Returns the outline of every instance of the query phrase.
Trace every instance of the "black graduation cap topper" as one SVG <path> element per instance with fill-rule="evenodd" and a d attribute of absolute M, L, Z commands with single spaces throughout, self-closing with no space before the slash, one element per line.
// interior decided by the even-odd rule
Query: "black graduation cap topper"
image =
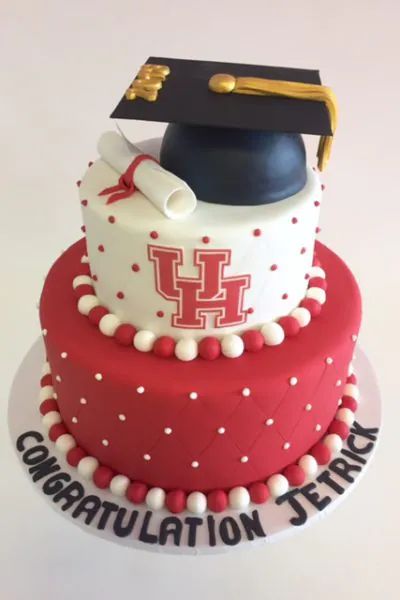
<path fill-rule="evenodd" d="M 140 70 L 112 114 L 112 118 L 159 121 L 170 123 L 164 136 L 160 159 L 162 165 L 186 181 L 202 201 L 230 204 L 262 204 L 280 200 L 301 190 L 306 181 L 305 150 L 300 134 L 321 135 L 318 151 L 318 166 L 322 170 L 327 163 L 337 119 L 336 101 L 332 91 L 320 83 L 319 71 L 300 69 L 154 57 L 150 57 Z"/>

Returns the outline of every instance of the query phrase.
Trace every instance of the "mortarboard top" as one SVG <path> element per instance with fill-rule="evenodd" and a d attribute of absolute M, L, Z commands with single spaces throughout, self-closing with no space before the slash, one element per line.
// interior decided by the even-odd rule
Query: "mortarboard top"
<path fill-rule="evenodd" d="M 111 115 L 111 118 L 139 120 L 264 131 L 287 132 L 330 136 L 332 133 L 330 115 L 324 102 L 271 95 L 264 96 L 248 94 L 220 94 L 209 90 L 209 81 L 212 76 L 219 73 L 226 73 L 236 77 L 247 77 L 321 85 L 319 71 L 313 70 L 192 60 L 150 57 L 145 64 L 164 65 L 169 67 L 170 71 L 157 94 L 156 101 L 149 101 L 140 97 L 133 100 L 128 100 L 125 94 Z"/>

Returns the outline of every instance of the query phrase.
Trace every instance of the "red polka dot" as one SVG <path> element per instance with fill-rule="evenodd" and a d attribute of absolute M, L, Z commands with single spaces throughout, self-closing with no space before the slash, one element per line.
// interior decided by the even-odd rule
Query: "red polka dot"
<path fill-rule="evenodd" d="M 341 408 L 347 408 L 354 412 L 358 409 L 358 402 L 353 397 L 349 396 L 343 396 L 342 399 Z"/>
<path fill-rule="evenodd" d="M 105 245 L 101 244 L 99 245 L 98 246 L 98 251 L 103 253 L 105 250 L 104 246 Z"/>
<path fill-rule="evenodd" d="M 124 299 L 125 296 L 123 292 L 122 291 L 118 291 L 116 295 L 117 298 L 120 299 Z"/>
<path fill-rule="evenodd" d="M 60 423 L 52 425 L 49 431 L 49 439 L 54 442 L 62 435 L 68 433 L 67 429 L 63 423 Z"/>
<path fill-rule="evenodd" d="M 324 465 L 330 462 L 331 454 L 330 448 L 321 442 L 319 442 L 313 446 L 309 452 L 316 460 L 319 465 Z"/>
<path fill-rule="evenodd" d="M 269 499 L 270 495 L 269 489 L 268 489 L 267 485 L 261 482 L 256 482 L 251 484 L 248 490 L 250 495 L 251 500 L 253 503 L 260 504 L 265 503 Z"/>
<path fill-rule="evenodd" d="M 292 337 L 296 336 L 299 332 L 300 331 L 300 327 L 299 323 L 296 318 L 290 316 L 286 316 L 279 319 L 278 323 L 280 324 L 283 329 L 285 333 L 285 337 Z"/>
<path fill-rule="evenodd" d="M 96 306 L 89 311 L 88 318 L 90 323 L 96 326 L 98 326 L 99 323 L 102 317 L 108 314 L 109 314 L 109 312 L 105 307 L 101 306 Z"/>
<path fill-rule="evenodd" d="M 140 504 L 144 502 L 148 490 L 148 486 L 141 482 L 132 482 L 128 487 L 126 492 L 126 496 L 129 501 L 135 504 Z"/>
<path fill-rule="evenodd" d="M 306 308 L 310 313 L 312 317 L 316 317 L 320 314 L 321 310 L 321 305 L 317 300 L 310 298 L 306 298 L 301 301 L 300 306 Z"/>
<path fill-rule="evenodd" d="M 202 239 L 202 241 L 204 244 L 208 244 L 210 242 L 210 238 L 208 236 L 204 236 Z"/>
<path fill-rule="evenodd" d="M 226 493 L 222 490 L 214 490 L 209 493 L 207 497 L 207 503 L 208 507 L 212 512 L 219 513 L 223 511 L 227 508 L 228 504 L 228 498 Z"/>
<path fill-rule="evenodd" d="M 133 264 L 132 264 L 131 268 L 133 272 L 137 272 L 140 271 L 140 267 L 139 264 L 135 263 Z"/>
<path fill-rule="evenodd" d="M 300 251 L 300 254 L 305 254 L 306 252 L 306 248 L 304 247 L 302 247 Z"/>
<path fill-rule="evenodd" d="M 106 466 L 99 466 L 94 472 L 93 477 L 93 481 L 96 486 L 100 489 L 105 489 L 109 487 L 111 481 L 114 476 L 114 471 Z"/>
<path fill-rule="evenodd" d="M 111 214 L 108 218 L 108 222 L 112 224 L 115 223 L 116 220 L 114 216 L 112 215 Z"/>
<path fill-rule="evenodd" d="M 89 161 L 88 166 L 89 168 L 93 165 L 93 161 Z"/>
<path fill-rule="evenodd" d="M 254 313 L 254 309 L 251 307 L 250 306 L 247 310 L 247 314 L 252 314 Z"/>
<path fill-rule="evenodd" d="M 78 286 L 74 289 L 74 295 L 78 298 L 79 298 L 85 295 L 92 295 L 96 294 L 94 289 L 91 285 L 87 284 L 83 284 Z"/>
<path fill-rule="evenodd" d="M 296 224 L 298 223 L 298 219 L 295 217 L 294 216 L 291 220 L 292 224 Z"/>
<path fill-rule="evenodd" d="M 167 358 L 174 356 L 175 346 L 175 341 L 172 337 L 168 336 L 160 336 L 155 342 L 153 346 L 153 351 L 155 355 L 160 357 Z"/>
<path fill-rule="evenodd" d="M 88 201 L 89 200 L 85 199 L 81 201 L 81 205 L 85 207 L 88 205 Z"/>
<path fill-rule="evenodd" d="M 81 227 L 81 230 L 84 234 L 86 232 L 86 228 L 83 224 Z"/>
<path fill-rule="evenodd" d="M 82 182 L 80 181 L 82 180 L 77 180 L 76 183 L 77 187 L 80 187 Z"/>
<path fill-rule="evenodd" d="M 98 280 L 98 278 L 96 274 L 93 274 L 92 277 L 93 281 L 97 282 Z"/>
<path fill-rule="evenodd" d="M 348 436 L 350 432 L 350 427 L 345 423 L 336 419 L 334 419 L 330 425 L 328 429 L 328 432 L 334 434 L 332 433 L 339 435 L 343 440 L 347 439 Z"/>
<path fill-rule="evenodd" d="M 309 287 L 315 287 L 320 288 L 324 290 L 327 290 L 327 283 L 325 279 L 320 277 L 314 277 L 310 279 L 309 283 Z"/>
<path fill-rule="evenodd" d="M 282 295 L 282 299 L 284 300 L 288 299 L 288 295 L 289 294 L 285 293 Z"/>
<path fill-rule="evenodd" d="M 158 232 L 154 231 L 151 231 L 150 233 L 150 237 L 153 239 L 157 239 L 159 236 Z"/>
<path fill-rule="evenodd" d="M 354 373 L 346 378 L 346 383 L 357 384 L 357 378 L 355 374 Z"/>
<path fill-rule="evenodd" d="M 261 236 L 262 232 L 261 233 L 261 229 L 257 228 L 255 230 L 254 228 L 253 234 L 256 238 L 257 237 Z"/>
<path fill-rule="evenodd" d="M 244 344 L 246 350 L 250 352 L 256 352 L 262 349 L 264 345 L 264 338 L 260 331 L 254 330 L 249 330 L 243 333 L 242 337 Z"/>
<path fill-rule="evenodd" d="M 50 385 L 52 385 L 52 376 L 50 373 L 43 376 L 40 381 L 40 386 L 42 387 Z"/>
<path fill-rule="evenodd" d="M 121 345 L 125 346 L 129 346 L 133 344 L 133 340 L 137 330 L 135 327 L 129 324 L 122 324 L 115 330 L 114 336 L 117 342 Z"/>
<path fill-rule="evenodd" d="M 310 276 L 307 272 L 304 277 L 306 281 L 307 280 L 310 279 Z"/>
<path fill-rule="evenodd" d="M 270 268 L 271 271 L 276 271 L 278 269 L 278 265 L 276 264 L 272 264 Z"/>
<path fill-rule="evenodd" d="M 173 490 L 168 492 L 166 496 L 166 500 L 165 502 L 167 507 L 171 513 L 176 514 L 183 512 L 186 507 L 186 494 L 181 490 Z"/>
<path fill-rule="evenodd" d="M 204 338 L 200 341 L 198 346 L 199 354 L 203 359 L 208 360 L 214 360 L 220 356 L 221 350 L 220 342 L 217 338 L 210 336 Z"/>
<path fill-rule="evenodd" d="M 55 399 L 50 398 L 45 400 L 40 404 L 40 412 L 43 416 L 49 412 L 54 411 L 58 411 L 58 405 Z"/>
<path fill-rule="evenodd" d="M 323 184 L 321 184 L 321 190 L 324 191 L 325 189 L 325 185 Z"/>
<path fill-rule="evenodd" d="M 82 459 L 83 458 L 87 456 L 87 454 L 81 447 L 77 446 L 68 451 L 67 456 L 66 454 L 66 459 L 69 465 L 76 467 Z"/>
<path fill-rule="evenodd" d="M 315 231 L 317 235 L 318 234 L 321 232 L 321 228 L 320 227 L 316 227 Z"/>
<path fill-rule="evenodd" d="M 156 316 L 159 318 L 163 318 L 164 316 L 164 312 L 162 310 L 158 310 L 160 311 L 157 311 Z"/>
<path fill-rule="evenodd" d="M 298 465 L 293 464 L 288 466 L 284 469 L 282 474 L 286 477 L 288 481 L 291 486 L 299 486 L 303 484 L 305 480 L 306 476 L 304 470 Z"/>
<path fill-rule="evenodd" d="M 320 202 L 319 201 L 315 201 L 314 204 L 316 207 L 320 206 Z"/>

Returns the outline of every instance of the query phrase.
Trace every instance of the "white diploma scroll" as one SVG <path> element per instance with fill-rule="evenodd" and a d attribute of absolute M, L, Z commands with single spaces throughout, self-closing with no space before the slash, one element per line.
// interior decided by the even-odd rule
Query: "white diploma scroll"
<path fill-rule="evenodd" d="M 160 212 L 170 219 L 184 219 L 195 210 L 197 202 L 196 197 L 191 189 L 184 181 L 162 167 L 156 162 L 149 159 L 141 162 L 135 170 L 133 180 L 135 187 L 143 193 Z M 129 142 L 116 132 L 110 131 L 103 133 L 98 142 L 98 151 L 102 159 L 120 174 L 124 173 L 136 157 L 144 153 L 140 149 Z"/>

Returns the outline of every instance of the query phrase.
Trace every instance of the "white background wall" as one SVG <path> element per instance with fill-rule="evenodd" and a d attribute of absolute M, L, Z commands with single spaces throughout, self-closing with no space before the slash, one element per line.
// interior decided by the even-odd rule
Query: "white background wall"
<path fill-rule="evenodd" d="M 94 598 L 100 600 L 121 596 L 146 598 L 270 598 L 276 600 L 291 598 L 398 598 L 399 522 L 397 500 L 399 496 L 399 427 L 398 362 L 400 269 L 399 264 L 399 109 L 400 4 L 396 1 L 227 0 L 130 0 L 2 0 L 0 4 L 0 162 L 1 226 L 0 255 L 1 341 L 0 382 L 2 389 L 0 499 L 1 508 L 0 597 L 6 600 Z M 347 502 L 327 519 L 293 539 L 259 550 L 214 557 L 180 559 L 124 550 L 84 534 L 48 509 L 18 468 L 8 436 L 5 415 L 9 385 L 23 355 L 39 333 L 36 306 L 46 272 L 57 255 L 80 235 L 80 217 L 75 184 L 87 162 L 94 157 L 97 135 L 110 125 L 107 118 L 132 76 L 149 55 L 155 55 L 320 68 L 324 81 L 335 89 L 340 101 L 340 124 L 331 161 L 324 179 L 327 186 L 322 214 L 322 240 L 335 249 L 349 264 L 360 282 L 364 300 L 364 322 L 360 340 L 377 369 L 385 404 L 385 427 L 378 453 L 370 472 Z M 137 124 L 129 131 L 136 140 L 160 134 L 161 125 Z M 309 155 L 312 165 L 315 140 Z"/>

